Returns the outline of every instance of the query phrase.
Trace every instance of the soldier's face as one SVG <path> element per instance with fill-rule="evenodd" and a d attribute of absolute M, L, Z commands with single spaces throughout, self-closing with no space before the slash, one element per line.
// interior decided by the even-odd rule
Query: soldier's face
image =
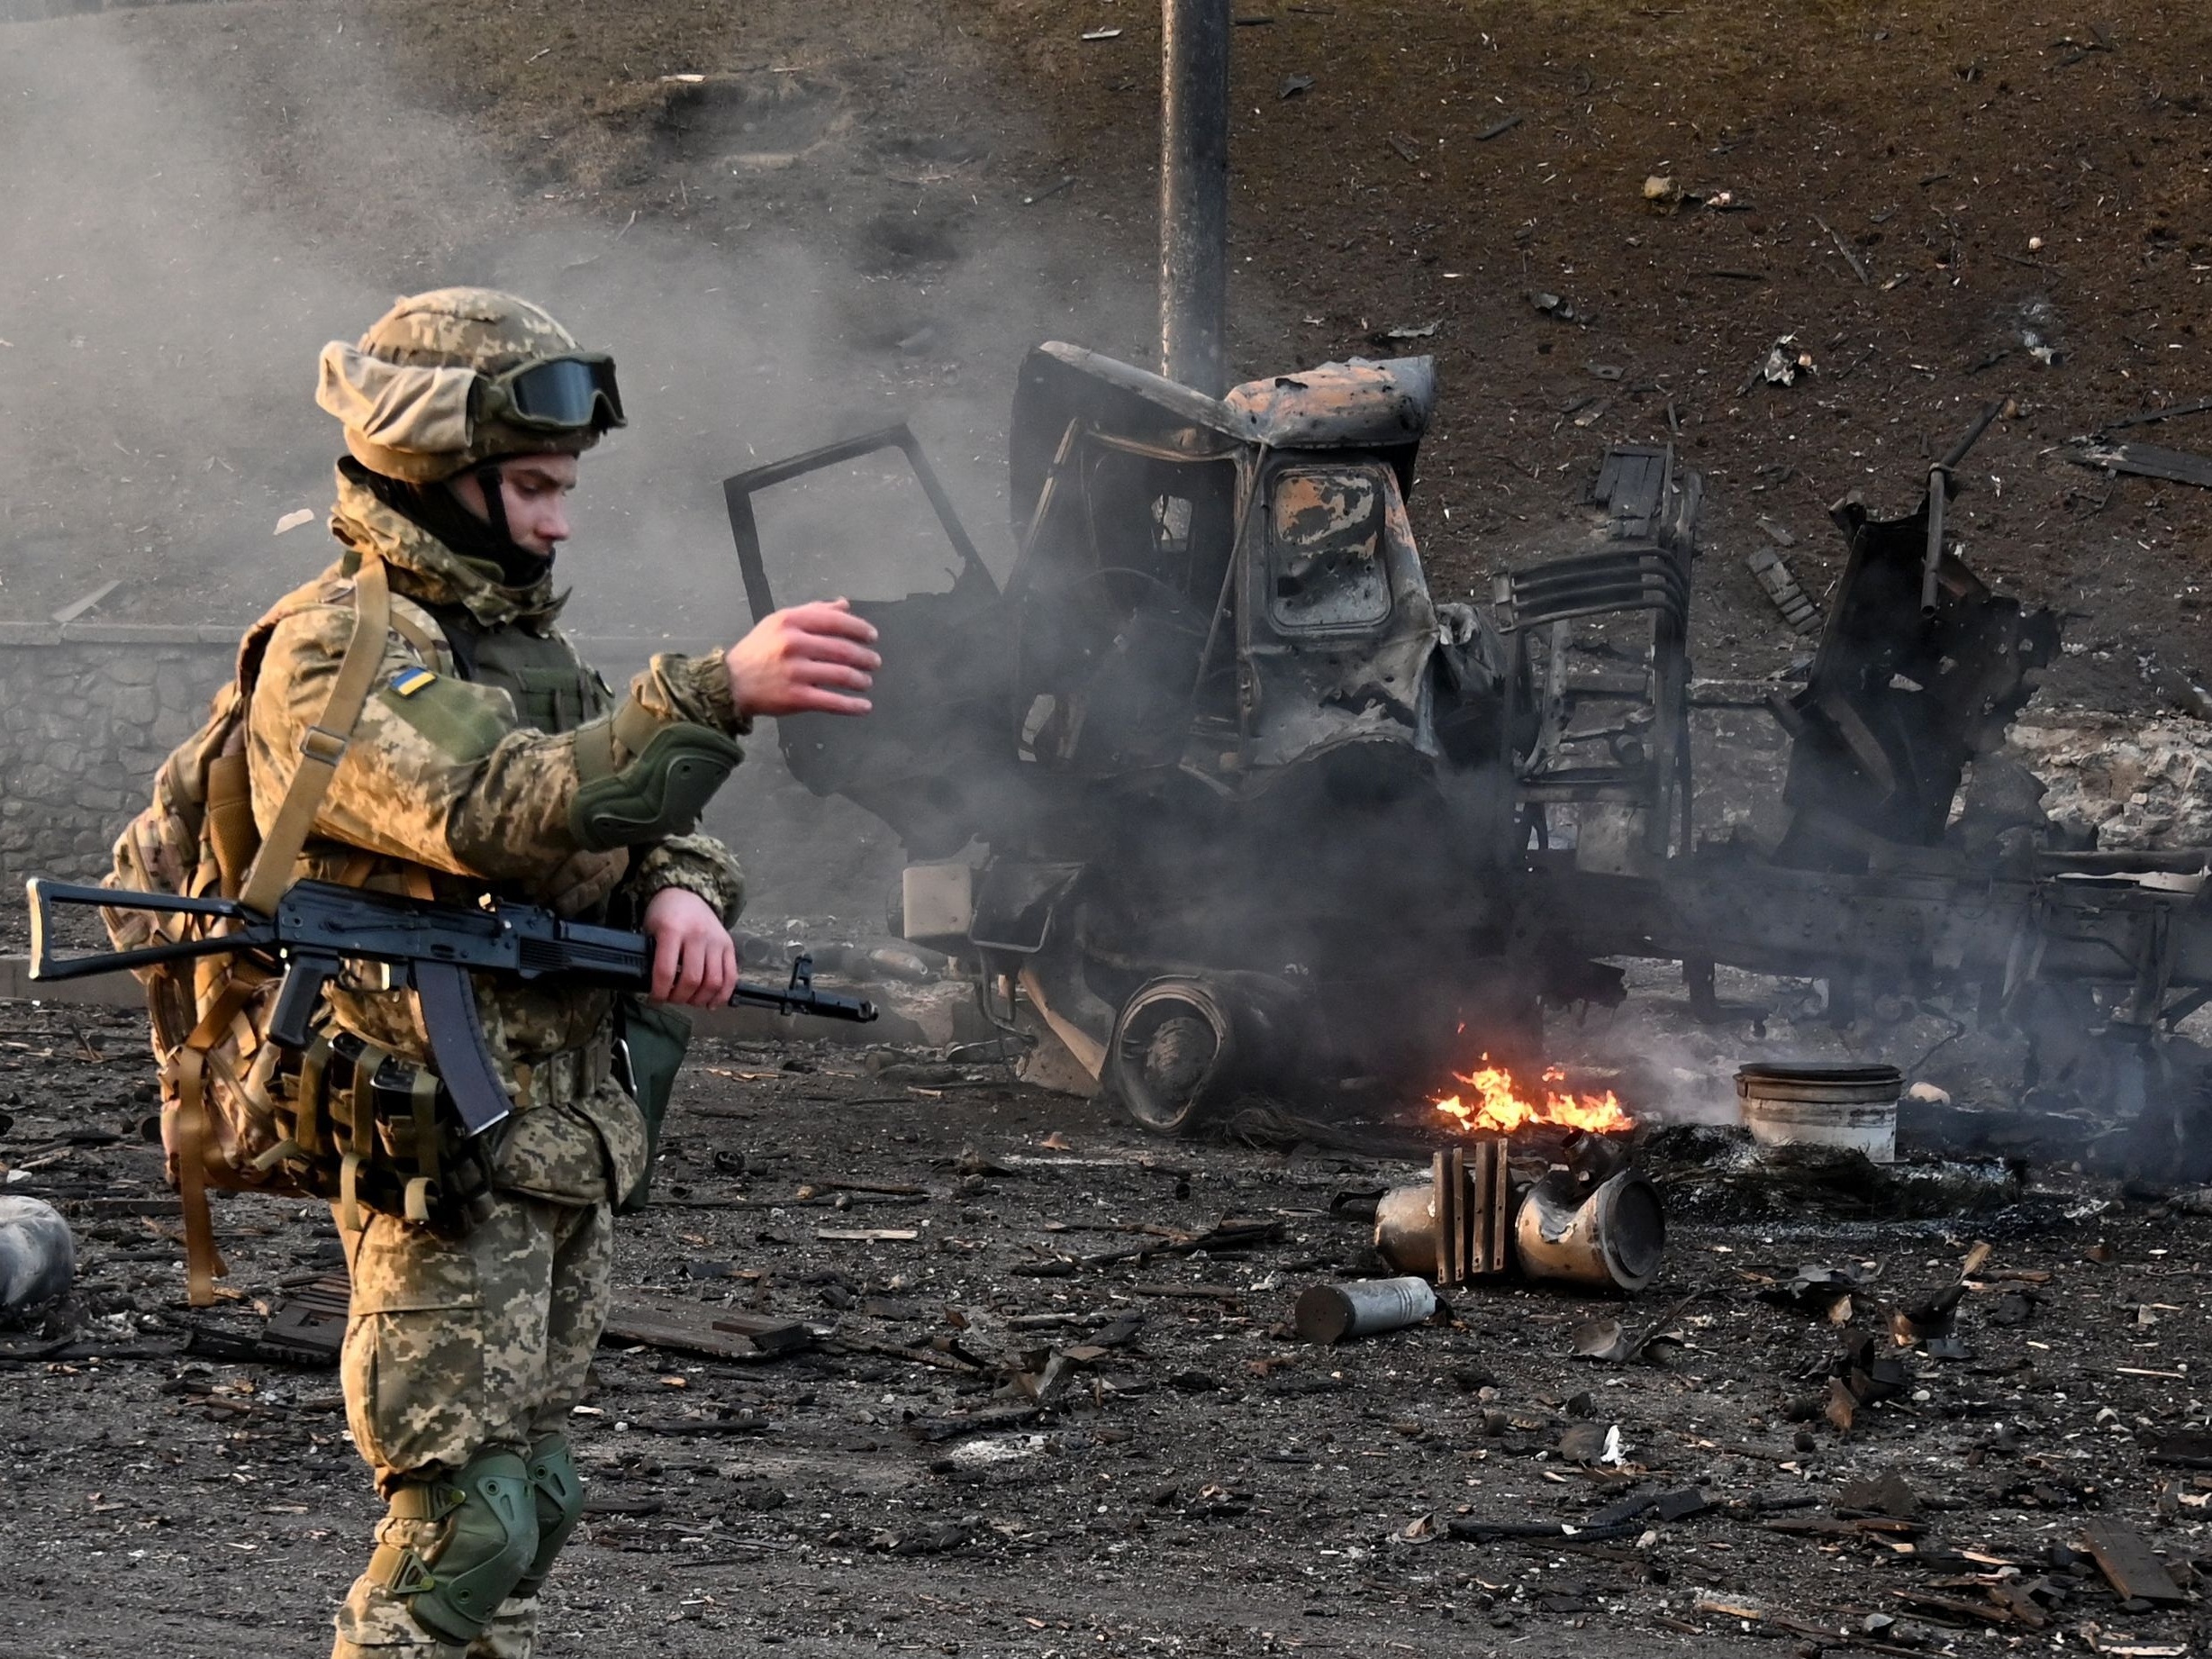
<path fill-rule="evenodd" d="M 576 456 L 552 453 L 509 458 L 499 464 L 505 515 L 512 540 L 529 551 L 548 558 L 571 533 L 567 513 L 566 500 L 577 483 L 578 460 Z M 454 495 L 471 513 L 489 521 L 477 476 L 472 472 L 452 479 Z"/>

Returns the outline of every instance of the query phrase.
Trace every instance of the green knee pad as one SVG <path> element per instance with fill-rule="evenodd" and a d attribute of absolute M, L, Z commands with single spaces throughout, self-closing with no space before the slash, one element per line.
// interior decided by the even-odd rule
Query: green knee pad
<path fill-rule="evenodd" d="M 566 1438 L 555 1433 L 531 1447 L 528 1468 L 535 1509 L 538 1542 L 534 1555 L 512 1592 L 519 1596 L 534 1595 L 542 1584 L 555 1559 L 581 1517 L 584 1500 L 581 1477 Z"/>
<path fill-rule="evenodd" d="M 483 1451 L 449 1480 L 409 1483 L 392 1495 L 390 1512 L 396 1518 L 450 1522 L 444 1540 L 429 1558 L 411 1547 L 382 1545 L 370 1563 L 369 1575 L 394 1595 L 405 1598 L 413 1618 L 426 1630 L 448 1643 L 467 1644 L 479 1635 L 529 1571 L 539 1549 L 538 1509 L 532 1499 L 532 1475 L 521 1458 L 511 1451 Z"/>

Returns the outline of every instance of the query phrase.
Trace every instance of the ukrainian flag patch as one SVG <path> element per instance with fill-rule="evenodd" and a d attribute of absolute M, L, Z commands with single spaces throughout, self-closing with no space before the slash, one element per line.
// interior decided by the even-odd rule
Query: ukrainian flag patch
<path fill-rule="evenodd" d="M 391 689 L 402 697 L 412 696 L 435 681 L 438 676 L 430 669 L 420 666 L 411 666 L 396 672 L 391 680 Z"/>

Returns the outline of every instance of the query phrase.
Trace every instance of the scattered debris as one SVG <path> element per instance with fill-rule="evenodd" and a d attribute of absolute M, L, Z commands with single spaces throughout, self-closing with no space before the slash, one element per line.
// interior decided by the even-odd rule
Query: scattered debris
<path fill-rule="evenodd" d="M 66 625 L 80 619 L 113 594 L 122 585 L 122 578 L 108 581 L 78 599 L 51 613 L 51 621 L 58 624 Z"/>
<path fill-rule="evenodd" d="M 1825 624 L 1825 617 L 1818 605 L 1806 594 L 1780 554 L 1771 548 L 1762 548 L 1748 556 L 1745 562 L 1785 621 L 1800 636 L 1818 637 Z"/>
<path fill-rule="evenodd" d="M 1790 1308 L 1837 1326 L 1848 1325 L 1857 1309 L 1854 1297 L 1872 1277 L 1849 1263 L 1838 1267 L 1809 1264 L 1800 1266 L 1792 1280 L 1761 1290 L 1757 1299 L 1772 1306 Z"/>
<path fill-rule="evenodd" d="M 187 1337 L 185 1352 L 194 1357 L 225 1363 L 262 1363 L 325 1370 L 338 1365 L 349 1310 L 350 1292 L 347 1274 L 342 1271 L 303 1277 L 300 1283 L 288 1285 L 292 1292 L 276 1302 L 258 1335 L 246 1337 L 204 1323 L 195 1325 Z"/>
<path fill-rule="evenodd" d="M 1848 1517 L 1884 1517 L 1899 1520 L 1912 1520 L 1921 1513 L 1922 1502 L 1899 1467 L 1892 1465 L 1876 1473 L 1847 1480 L 1839 1490 L 1836 1504 L 1839 1514 Z"/>
<path fill-rule="evenodd" d="M 2144 443 L 2106 443 L 2089 439 L 2078 440 L 2062 451 L 2064 458 L 2082 467 L 2212 488 L 2212 458 Z"/>
<path fill-rule="evenodd" d="M 1871 279 L 1863 262 L 1849 243 L 1823 219 L 1816 214 L 1815 222 L 1831 240 L 1854 273 L 1863 286 L 1871 286 Z"/>
<path fill-rule="evenodd" d="M 631 1299 L 618 1302 L 602 1337 L 602 1344 L 639 1345 L 739 1362 L 769 1359 L 814 1346 L 817 1338 L 810 1327 L 793 1319 L 754 1315 L 719 1308 L 668 1308 Z"/>
<path fill-rule="evenodd" d="M 1586 314 L 1561 295 L 1545 291 L 1530 291 L 1528 297 L 1533 307 L 1538 312 L 1566 322 L 1583 322 L 1589 320 Z"/>
<path fill-rule="evenodd" d="M 1737 395 L 1745 395 L 1763 380 L 1767 384 L 1787 386 L 1793 385 L 1800 375 L 1811 375 L 1815 363 L 1809 351 L 1799 347 L 1795 334 L 1780 336 L 1754 367 L 1738 389 Z M 1740 276 L 1763 281 L 1757 274 L 1716 271 L 1708 274 L 1718 276 Z"/>
<path fill-rule="evenodd" d="M 1456 1516 L 1446 1522 L 1446 1529 L 1452 1537 L 1472 1542 L 1529 1539 L 1570 1539 L 1591 1544 L 1637 1537 L 1645 1528 L 1635 1520 L 1608 1525 L 1580 1526 L 1566 1522 L 1491 1521 Z"/>
<path fill-rule="evenodd" d="M 277 521 L 273 533 L 279 536 L 302 526 L 315 521 L 317 515 L 313 508 L 300 508 L 285 513 Z"/>
<path fill-rule="evenodd" d="M 1079 39 L 1086 42 L 1092 42 L 1109 41 L 1120 38 L 1124 32 L 1118 26 L 1094 29 L 1082 32 Z"/>
<path fill-rule="evenodd" d="M 2142 1431 L 2137 1439 L 2144 1448 L 2146 1463 L 2169 1466 L 2212 1471 L 2212 1428 L 2177 1428 Z"/>
<path fill-rule="evenodd" d="M 1694 1292 L 1674 1303 L 1657 1318 L 1633 1330 L 1619 1319 L 1610 1317 L 1584 1321 L 1571 1333 L 1571 1346 L 1578 1356 L 1611 1364 L 1647 1364 L 1663 1368 L 1669 1367 L 1684 1345 L 1666 1332 L 1701 1292 Z"/>
<path fill-rule="evenodd" d="M 1280 85 L 1278 95 L 1280 100 L 1285 100 L 1308 91 L 1316 84 L 1313 76 L 1301 73 L 1293 73 L 1285 77 Z"/>
<path fill-rule="evenodd" d="M 1505 117 L 1474 134 L 1476 142 L 1486 142 L 1503 135 L 1519 126 L 1525 119 L 1525 114 L 1517 113 Z"/>
<path fill-rule="evenodd" d="M 1901 1398 L 1911 1385 L 1912 1372 L 1901 1356 L 1875 1353 L 1873 1335 L 1865 1331 L 1845 1331 L 1844 1346 L 1826 1369 L 1826 1392 L 1793 1402 L 1787 1414 L 1797 1421 L 1824 1416 L 1840 1434 L 1853 1431 L 1862 1408 Z"/>
<path fill-rule="evenodd" d="M 2098 1521 L 2083 1528 L 2083 1545 L 2116 1593 L 2125 1600 L 2137 1600 L 2159 1605 L 2182 1604 L 2189 1599 L 2174 1582 L 2166 1566 L 2139 1534 L 2113 1523 Z"/>
<path fill-rule="evenodd" d="M 2135 414 L 2116 418 L 2103 423 L 2098 430 L 2099 434 L 2202 412 L 2212 411 L 2212 397 L 2196 399 L 2184 403 L 2143 411 Z"/>

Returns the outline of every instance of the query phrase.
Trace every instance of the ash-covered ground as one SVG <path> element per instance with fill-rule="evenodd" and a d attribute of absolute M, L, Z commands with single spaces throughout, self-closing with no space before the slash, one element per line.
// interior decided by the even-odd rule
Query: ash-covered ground
<path fill-rule="evenodd" d="M 1377 1271 L 1361 1198 L 1420 1173 L 1405 1128 L 1324 1136 L 1384 1150 L 1158 1141 L 1100 1103 L 1027 1088 L 965 1052 L 703 1044 L 681 1091 L 649 1213 L 623 1227 L 619 1279 L 628 1319 L 777 1316 L 815 1332 L 813 1347 L 741 1364 L 610 1339 L 573 1428 L 592 1482 L 590 1515 L 551 1584 L 547 1654 L 1252 1653 L 1315 1650 L 1562 1654 L 2074 1651 L 2178 1655 L 2205 1639 L 2198 1582 L 2211 1477 L 2153 1457 L 2204 1455 L 2205 1287 L 2212 1227 L 2180 1202 L 2039 1165 L 1905 1170 L 1903 1185 L 1758 1176 L 1736 1154 L 1654 1160 L 1675 1214 L 1661 1278 L 1627 1303 L 1508 1283 L 1456 1292 L 1434 1324 L 1330 1348 L 1297 1341 L 1287 1320 L 1302 1287 Z M 136 1127 L 150 1095 L 135 1021 L 120 1013 L 8 1004 L 0 1013 L 6 1192 L 45 1194 L 68 1213 L 83 1251 L 77 1297 L 43 1328 L 5 1338 L 0 1654 L 41 1659 L 125 1650 L 232 1658 L 313 1653 L 379 1510 L 347 1438 L 333 1372 L 180 1352 L 193 1328 L 248 1339 L 288 1289 L 335 1264 L 333 1231 L 319 1208 L 253 1198 L 217 1202 L 231 1274 L 222 1304 L 196 1319 L 183 1308 L 175 1213 Z M 2124 1601 L 2083 1551 L 2094 1528 L 2157 1553 L 2179 1602 Z M 1973 1266 L 1938 1356 L 1895 1344 L 1891 1319 L 1939 1296 Z M 1664 1365 L 1578 1358 L 1581 1328 L 1603 1318 L 1660 1337 Z M 1889 1397 L 1840 1407 L 1851 1354 Z M 1493 1524 L 1575 1527 L 1550 1538 L 1484 1536 Z"/>

